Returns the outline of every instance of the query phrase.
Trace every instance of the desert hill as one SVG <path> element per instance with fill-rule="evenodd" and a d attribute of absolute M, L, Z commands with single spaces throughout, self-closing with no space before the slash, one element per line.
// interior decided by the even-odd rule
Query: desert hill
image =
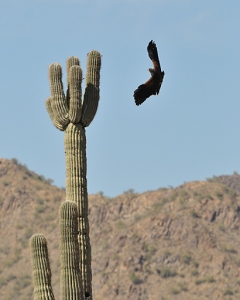
<path fill-rule="evenodd" d="M 216 176 L 206 181 L 190 182 L 175 188 L 164 188 L 139 194 L 130 190 L 112 199 L 106 197 L 101 193 L 89 196 L 89 212 L 92 253 L 93 291 L 95 300 L 112 299 L 148 300 L 189 299 L 240 299 L 240 259 L 239 255 L 240 243 L 239 227 L 240 223 L 240 175 L 235 174 L 227 176 Z M 15 159 L 0 159 L 0 298 L 4 300 L 33 300 L 32 293 L 30 258 L 28 240 L 33 233 L 43 233 L 48 241 L 52 272 L 52 282 L 56 298 L 58 300 L 59 278 L 58 243 L 58 208 L 64 197 L 65 191 L 52 185 L 50 180 L 34 173 Z"/>

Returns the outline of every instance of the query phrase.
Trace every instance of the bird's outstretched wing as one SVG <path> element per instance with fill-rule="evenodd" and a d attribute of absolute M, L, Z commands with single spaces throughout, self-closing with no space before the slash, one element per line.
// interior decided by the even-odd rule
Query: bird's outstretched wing
<path fill-rule="evenodd" d="M 164 71 L 161 71 L 161 68 L 158 56 L 157 48 L 155 43 L 151 40 L 148 45 L 147 49 L 149 57 L 152 61 L 154 69 L 149 69 L 149 70 L 151 74 L 151 78 L 146 82 L 138 87 L 134 92 L 134 97 L 136 105 L 139 105 L 143 103 L 146 99 L 152 95 L 156 95 L 160 93 L 159 92 L 164 76 Z"/>

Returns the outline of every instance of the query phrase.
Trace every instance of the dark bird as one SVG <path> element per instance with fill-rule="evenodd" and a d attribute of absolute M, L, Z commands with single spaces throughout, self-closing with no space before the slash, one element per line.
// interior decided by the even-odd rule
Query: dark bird
<path fill-rule="evenodd" d="M 149 68 L 149 72 L 151 73 L 151 77 L 148 81 L 143 84 L 140 85 L 134 92 L 134 97 L 136 105 L 139 105 L 143 103 L 146 99 L 152 95 L 158 95 L 164 76 L 164 71 L 161 71 L 161 68 L 158 56 L 157 48 L 155 43 L 151 40 L 148 45 L 147 49 L 149 57 L 152 61 L 154 68 L 154 69 Z"/>

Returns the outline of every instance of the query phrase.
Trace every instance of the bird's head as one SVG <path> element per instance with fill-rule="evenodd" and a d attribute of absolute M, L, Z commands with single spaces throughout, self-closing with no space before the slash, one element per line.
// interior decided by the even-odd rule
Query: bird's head
<path fill-rule="evenodd" d="M 151 68 L 148 69 L 152 77 L 153 75 L 154 77 L 155 71 L 155 70 Z"/>

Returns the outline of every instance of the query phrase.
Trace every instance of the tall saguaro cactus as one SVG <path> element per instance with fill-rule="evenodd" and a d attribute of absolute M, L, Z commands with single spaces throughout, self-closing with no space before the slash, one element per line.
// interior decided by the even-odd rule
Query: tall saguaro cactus
<path fill-rule="evenodd" d="M 46 107 L 50 117 L 55 127 L 60 130 L 65 132 L 64 140 L 66 167 L 66 200 L 76 202 L 78 214 L 78 231 L 79 263 L 78 267 L 81 273 L 81 282 L 82 298 L 68 297 L 62 299 L 92 299 L 92 283 L 91 260 L 91 250 L 89 234 L 88 207 L 87 181 L 86 176 L 87 165 L 86 162 L 86 142 L 85 127 L 89 126 L 93 119 L 97 110 L 99 99 L 99 91 L 101 60 L 101 54 L 97 51 L 90 51 L 87 58 L 86 85 L 83 97 L 81 88 L 82 78 L 82 72 L 78 57 L 70 57 L 67 61 L 67 90 L 64 94 L 62 79 L 62 69 L 60 65 L 56 63 L 51 64 L 49 68 L 49 75 L 51 95 L 46 101 Z M 75 280 L 70 274 L 68 280 Z"/>

